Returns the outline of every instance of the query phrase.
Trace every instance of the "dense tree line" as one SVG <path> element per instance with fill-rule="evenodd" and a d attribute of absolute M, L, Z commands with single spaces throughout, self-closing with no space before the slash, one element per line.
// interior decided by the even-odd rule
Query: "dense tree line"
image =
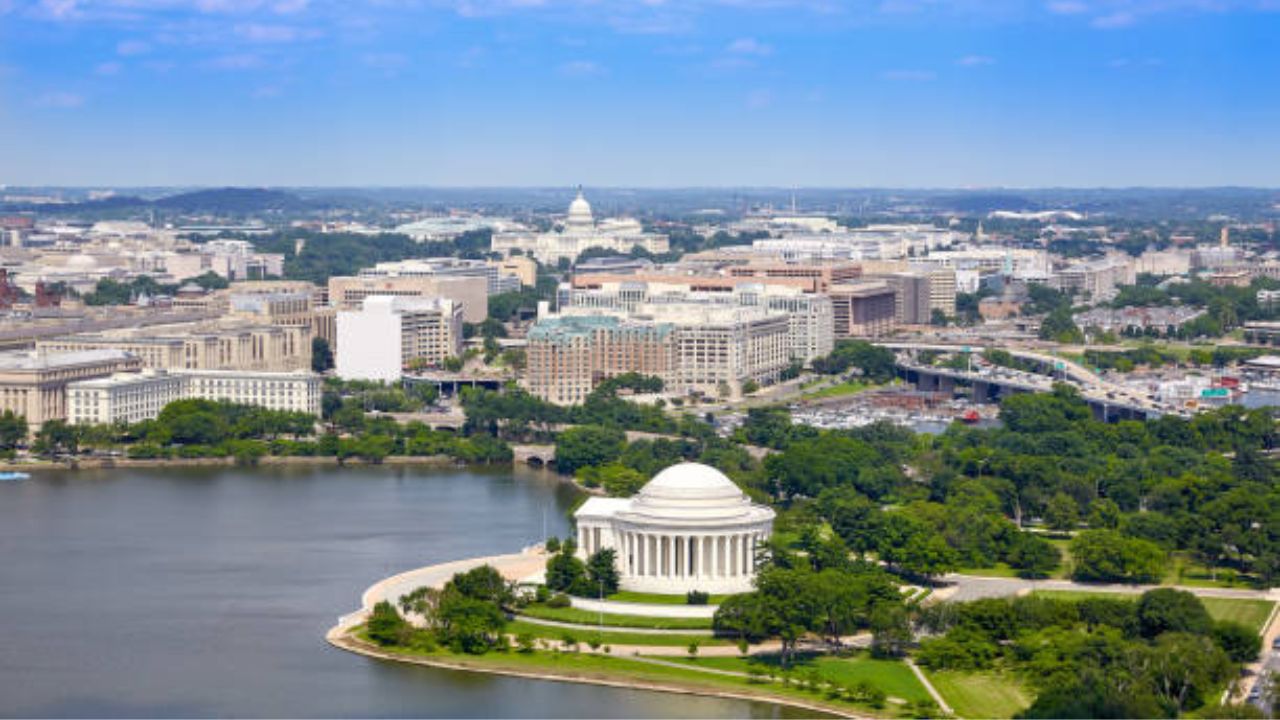
<path fill-rule="evenodd" d="M 82 298 L 85 304 L 93 306 L 120 305 L 129 304 L 142 295 L 154 297 L 158 295 L 175 295 L 182 283 L 163 284 L 146 275 L 140 275 L 127 282 L 123 282 L 110 278 L 101 278 L 97 283 L 94 290 L 84 294 Z M 228 280 L 210 271 L 187 281 L 195 284 L 206 290 L 217 290 L 229 287 Z"/>
<path fill-rule="evenodd" d="M 1229 622 L 1214 622 L 1196 596 L 1171 588 L 1147 591 L 1140 599 L 1095 597 L 1079 600 L 1057 600 L 1035 596 L 932 605 L 921 612 L 917 624 L 929 636 L 922 640 L 915 659 L 922 665 L 937 670 L 982 671 L 1000 669 L 1020 675 L 1037 691 L 1038 697 L 1022 716 L 1032 718 L 1090 717 L 1174 717 L 1217 700 L 1213 697 L 1236 672 L 1237 664 L 1254 660 L 1259 649 L 1259 637 L 1248 628 Z"/>

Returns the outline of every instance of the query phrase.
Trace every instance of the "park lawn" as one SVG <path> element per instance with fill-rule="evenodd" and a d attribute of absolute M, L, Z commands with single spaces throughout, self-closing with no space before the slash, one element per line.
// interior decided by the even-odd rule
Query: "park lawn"
<path fill-rule="evenodd" d="M 1184 553 L 1172 553 L 1171 560 L 1162 579 L 1162 584 L 1196 587 L 1213 587 L 1230 588 L 1251 586 L 1250 577 L 1241 575 L 1230 569 L 1219 569 L 1215 572 L 1212 568 L 1195 561 Z"/>
<path fill-rule="evenodd" d="M 590 640 L 598 637 L 601 643 L 605 645 L 666 646 L 685 648 L 695 642 L 702 646 L 734 644 L 729 640 L 706 635 L 657 634 L 611 631 L 598 632 L 593 628 L 585 626 L 580 629 L 561 628 L 516 620 L 507 624 L 505 632 L 513 636 L 528 633 L 536 638 L 551 640 L 559 644 L 567 634 L 584 645 Z"/>
<path fill-rule="evenodd" d="M 990 567 L 974 568 L 966 567 L 955 571 L 959 574 L 980 577 L 1013 578 L 1018 577 L 1018 571 L 1007 564 L 1003 562 L 999 562 Z"/>
<path fill-rule="evenodd" d="M 624 627 L 654 629 L 689 630 L 710 630 L 713 622 L 710 618 L 669 618 L 622 614 L 599 613 L 575 608 L 554 608 L 539 604 L 532 604 L 520 610 L 521 615 L 542 619 L 591 626 L 595 626 L 602 621 L 605 627 Z"/>
<path fill-rule="evenodd" d="M 907 666 L 900 661 L 874 659 L 861 655 L 845 658 L 830 656 L 801 655 L 796 658 L 791 670 L 793 676 L 802 675 L 809 668 L 816 668 L 824 681 L 848 686 L 863 680 L 881 689 L 889 696 L 912 702 L 931 699 L 927 691 Z M 754 669 L 767 672 L 771 668 L 777 674 L 779 667 L 779 658 L 776 654 L 766 656 L 734 657 L 663 658 L 692 666 L 746 673 Z"/>
<path fill-rule="evenodd" d="M 1030 705 L 1033 698 L 1023 685 L 1010 676 L 993 673 L 970 673 L 946 671 L 942 672 L 927 672 L 927 677 L 959 717 L 972 719 L 991 718 L 1009 718 Z"/>
<path fill-rule="evenodd" d="M 684 668 L 652 663 L 637 659 L 585 652 L 538 651 L 530 653 L 492 651 L 483 655 L 468 655 L 441 649 L 432 651 L 393 647 L 380 647 L 380 651 L 407 658 L 419 657 L 449 662 L 478 669 L 510 670 L 520 672 L 538 672 L 561 675 L 567 678 L 589 678 L 638 682 L 650 682 L 714 692 L 720 690 L 750 695 L 762 699 L 795 700 L 838 708 L 845 712 L 855 708 L 860 714 L 894 717 L 897 709 L 892 706 L 879 710 L 795 687 L 716 674 L 693 672 Z M 354 633 L 368 644 L 361 628 Z M 804 710 L 807 716 L 821 716 L 814 711 Z"/>
<path fill-rule="evenodd" d="M 686 596 L 682 594 L 669 594 L 647 593 L 627 591 L 620 591 L 606 597 L 608 601 L 648 604 L 681 605 L 688 605 Z M 711 595 L 707 604 L 718 605 L 731 595 Z"/>
<path fill-rule="evenodd" d="M 1239 623 L 1260 633 L 1272 610 L 1273 602 L 1265 600 L 1201 597 L 1200 599 L 1211 618 L 1217 621 L 1230 621 Z M 1033 594 L 1042 597 L 1065 600 L 1080 600 L 1092 597 L 1108 597 L 1136 601 L 1140 596 L 1135 594 L 1101 593 L 1082 591 L 1036 590 Z"/>
<path fill-rule="evenodd" d="M 877 387 L 877 384 L 861 380 L 850 380 L 834 385 L 830 386 L 811 392 L 807 392 L 802 395 L 802 399 L 820 399 L 850 395 L 856 394 L 865 390 Z"/>

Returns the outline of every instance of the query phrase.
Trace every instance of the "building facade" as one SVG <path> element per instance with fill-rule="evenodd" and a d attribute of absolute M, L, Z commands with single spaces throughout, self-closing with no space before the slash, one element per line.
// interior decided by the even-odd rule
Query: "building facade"
<path fill-rule="evenodd" d="M 142 366 L 140 359 L 130 353 L 114 349 L 92 349 L 77 352 L 17 351 L 0 353 L 0 412 L 7 410 L 25 417 L 31 432 L 37 431 L 46 421 L 67 419 L 67 386 L 74 382 L 109 376 L 115 373 L 140 370 Z"/>
<path fill-rule="evenodd" d="M 207 326 L 186 327 L 171 326 L 66 336 L 37 342 L 37 348 L 49 352 L 73 352 L 103 349 L 122 350 L 138 356 L 147 368 L 167 370 L 225 370 L 282 372 L 311 369 L 311 328 L 302 326 L 258 325 L 232 326 L 227 327 Z"/>
<path fill-rule="evenodd" d="M 863 282 L 833 286 L 829 292 L 833 307 L 833 318 L 834 334 L 836 338 L 884 335 L 897 328 L 897 292 L 885 282 Z"/>
<path fill-rule="evenodd" d="M 488 280 L 484 277 L 453 276 L 449 277 L 419 276 L 358 277 L 330 277 L 328 284 L 329 303 L 339 310 L 355 310 L 360 308 L 365 298 L 372 296 L 389 296 L 419 298 L 444 298 L 460 304 L 465 322 L 480 323 L 488 317 Z"/>
<path fill-rule="evenodd" d="M 401 377 L 403 369 L 417 362 L 430 365 L 439 364 L 449 357 L 461 356 L 462 350 L 463 309 L 460 304 L 445 298 L 432 299 L 388 296 L 372 296 L 365 298 L 360 310 L 339 312 L 337 318 L 337 333 L 336 372 L 342 379 L 394 381 Z"/>

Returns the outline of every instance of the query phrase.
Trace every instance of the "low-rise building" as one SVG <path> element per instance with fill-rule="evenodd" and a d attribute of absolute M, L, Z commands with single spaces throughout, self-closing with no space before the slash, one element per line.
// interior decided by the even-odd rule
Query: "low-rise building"
<path fill-rule="evenodd" d="M 386 278 L 409 277 L 432 278 L 469 277 L 485 278 L 487 295 L 518 291 L 522 281 L 514 274 L 503 272 L 498 264 L 481 260 L 474 260 L 446 257 L 442 258 L 418 258 L 392 262 L 377 263 L 373 268 L 366 268 L 359 271 L 358 276 L 368 278 Z"/>
<path fill-rule="evenodd" d="M 168 403 L 184 399 L 200 399 L 261 407 L 273 410 L 320 415 L 322 390 L 320 376 L 306 371 L 289 372 L 181 371 L 147 370 L 142 372 L 124 373 L 73 383 L 67 386 L 69 421 L 76 424 L 134 423 L 156 418 Z"/>
<path fill-rule="evenodd" d="M 438 364 L 448 357 L 461 355 L 463 310 L 460 304 L 445 298 L 422 298 L 383 296 L 366 297 L 359 311 L 339 311 L 337 318 L 337 334 L 336 373 L 344 379 L 395 381 L 401 377 L 403 369 L 413 363 Z"/>
<path fill-rule="evenodd" d="M 72 352 L 32 351 L 0 352 L 0 412 L 7 410 L 25 417 L 31 431 L 36 432 L 46 421 L 67 418 L 67 387 L 70 383 L 104 377 L 120 372 L 140 370 L 142 363 L 136 355 L 116 349 L 92 349 Z"/>

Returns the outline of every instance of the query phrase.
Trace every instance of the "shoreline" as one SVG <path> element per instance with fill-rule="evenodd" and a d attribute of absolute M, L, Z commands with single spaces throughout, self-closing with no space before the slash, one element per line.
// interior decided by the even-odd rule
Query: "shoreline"
<path fill-rule="evenodd" d="M 657 683 L 649 680 L 639 681 L 623 678 L 618 679 L 545 671 L 522 670 L 508 667 L 486 666 L 482 664 L 399 654 L 388 652 L 350 635 L 351 626 L 340 623 L 329 630 L 324 637 L 327 643 L 341 650 L 377 660 L 403 663 L 466 672 L 472 672 L 545 681 L 593 685 L 625 689 L 766 703 L 856 720 L 881 720 L 875 716 L 855 714 L 845 709 L 819 703 L 762 694 L 705 688 L 676 684 Z"/>
<path fill-rule="evenodd" d="M 189 467 L 219 467 L 286 466 L 290 465 L 309 466 L 376 466 L 381 465 L 455 467 L 493 467 L 514 466 L 516 462 L 477 464 L 457 460 L 446 455 L 416 456 L 388 456 L 380 462 L 374 463 L 356 458 L 349 458 L 340 462 L 336 456 L 275 456 L 267 455 L 250 464 L 241 464 L 232 456 L 213 458 L 160 458 L 154 459 L 98 457 L 90 457 L 67 461 L 52 461 L 0 462 L 0 471 L 45 471 L 60 470 Z"/>

